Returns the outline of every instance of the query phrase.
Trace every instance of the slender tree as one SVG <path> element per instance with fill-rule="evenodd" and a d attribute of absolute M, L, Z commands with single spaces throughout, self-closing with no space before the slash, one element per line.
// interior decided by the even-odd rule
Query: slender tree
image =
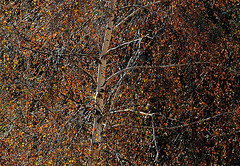
<path fill-rule="evenodd" d="M 105 71 L 106 73 L 107 62 L 106 55 L 109 48 L 110 43 L 111 39 L 113 26 L 114 20 L 115 8 L 116 0 L 112 0 L 110 4 L 111 7 L 110 11 L 109 18 L 105 34 L 104 42 L 103 43 L 102 50 L 101 54 L 99 58 L 98 70 L 97 81 L 97 86 L 95 98 L 96 99 L 97 107 L 94 117 L 93 131 L 92 138 L 93 136 L 92 144 L 101 143 L 102 138 L 103 120 L 102 122 L 103 116 L 104 105 L 105 87 L 106 78 Z M 94 155 L 92 156 L 93 160 L 97 157 L 97 152 L 100 149 L 96 150 L 94 148 L 93 153 Z M 97 163 L 96 161 L 89 165 L 96 165 Z"/>

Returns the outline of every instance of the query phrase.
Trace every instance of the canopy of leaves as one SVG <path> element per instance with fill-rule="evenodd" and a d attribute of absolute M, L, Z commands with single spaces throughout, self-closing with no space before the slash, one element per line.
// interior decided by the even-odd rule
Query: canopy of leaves
<path fill-rule="evenodd" d="M 134 1 L 118 0 L 115 13 L 114 27 L 109 51 L 106 56 L 108 60 L 106 72 L 106 82 L 103 141 L 99 153 L 98 161 L 100 165 L 171 165 L 184 164 L 195 165 L 201 163 L 201 165 L 236 165 L 240 158 L 240 114 L 240 57 L 239 53 L 240 17 L 238 0 L 194 0 Z M 96 75 L 109 11 L 110 1 L 74 0 L 61 1 L 56 0 L 40 1 L 1 1 L 0 8 L 0 155 L 0 165 L 86 165 L 90 158 L 91 134 L 95 107 Z"/>

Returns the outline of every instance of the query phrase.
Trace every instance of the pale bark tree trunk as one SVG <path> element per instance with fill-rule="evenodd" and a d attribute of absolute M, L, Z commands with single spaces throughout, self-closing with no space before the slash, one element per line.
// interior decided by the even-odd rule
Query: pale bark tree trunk
<path fill-rule="evenodd" d="M 101 54 L 100 57 L 100 62 L 98 66 L 97 85 L 96 93 L 95 97 L 97 105 L 96 111 L 94 117 L 94 121 L 92 135 L 92 148 L 91 146 L 92 153 L 91 160 L 89 164 L 90 166 L 95 165 L 97 165 L 97 158 L 99 154 L 100 146 L 99 144 L 102 140 L 102 128 L 103 130 L 102 118 L 104 110 L 104 103 L 105 87 L 105 83 L 106 77 L 105 79 L 106 63 L 106 54 L 109 48 L 112 32 L 113 24 L 114 20 L 114 16 L 116 0 L 111 0 L 111 10 L 108 22 L 107 28 L 105 32 L 105 36 Z"/>

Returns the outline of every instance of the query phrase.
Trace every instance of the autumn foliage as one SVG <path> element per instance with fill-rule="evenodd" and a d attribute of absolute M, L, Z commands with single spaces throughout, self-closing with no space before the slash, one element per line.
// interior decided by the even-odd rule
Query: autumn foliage
<path fill-rule="evenodd" d="M 101 120 L 103 127 L 101 144 L 96 145 L 92 144 L 93 123 L 98 105 L 95 100 L 96 96 L 98 66 L 101 62 L 99 57 L 102 50 L 107 21 L 111 10 L 111 1 L 73 0 L 59 1 L 47 0 L 38 1 L 1 1 L 0 8 L 0 165 L 87 165 L 92 158 L 91 149 L 98 148 L 98 153 L 94 160 L 101 165 L 238 165 L 240 160 L 240 74 L 239 35 L 240 5 L 238 0 L 189 0 L 133 1 L 117 0 L 110 48 L 105 56 L 107 60 L 104 105 L 103 114 Z"/>

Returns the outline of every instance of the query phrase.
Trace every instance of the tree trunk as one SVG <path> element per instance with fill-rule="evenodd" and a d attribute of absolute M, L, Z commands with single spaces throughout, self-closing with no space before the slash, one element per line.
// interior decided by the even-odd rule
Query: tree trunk
<path fill-rule="evenodd" d="M 100 57 L 100 62 L 98 66 L 97 85 L 96 93 L 95 97 L 97 105 L 96 111 L 94 117 L 94 121 L 92 135 L 92 153 L 91 160 L 89 165 L 97 165 L 97 160 L 99 153 L 100 149 L 100 143 L 102 140 L 102 128 L 103 130 L 102 118 L 104 110 L 104 103 L 105 87 L 105 83 L 104 85 L 106 78 L 105 79 L 106 61 L 106 56 L 105 56 L 109 48 L 109 46 L 111 38 L 113 25 L 114 19 L 114 15 L 116 0 L 111 0 L 111 10 L 108 22 L 107 28 L 105 32 L 105 36 L 101 54 Z"/>

